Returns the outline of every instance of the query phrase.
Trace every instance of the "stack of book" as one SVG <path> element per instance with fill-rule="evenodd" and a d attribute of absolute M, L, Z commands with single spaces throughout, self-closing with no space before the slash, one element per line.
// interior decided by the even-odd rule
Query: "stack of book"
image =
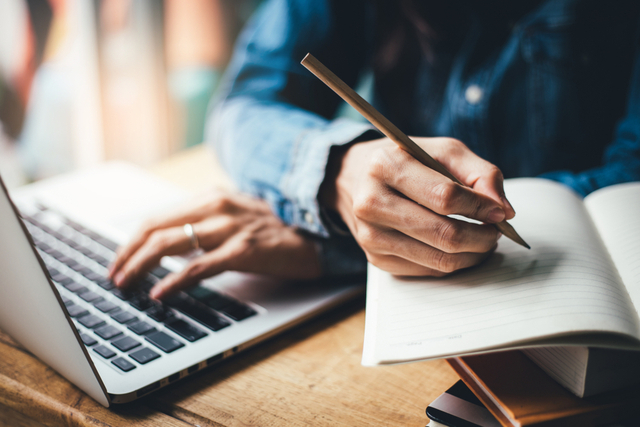
<path fill-rule="evenodd" d="M 640 305 L 640 183 L 622 184 L 596 191 L 583 200 L 564 185 L 541 179 L 516 179 L 505 182 L 505 190 L 517 213 L 512 223 L 519 233 L 532 246 L 530 251 L 502 238 L 495 253 L 483 265 L 443 278 L 405 278 L 393 276 L 374 267 L 369 267 L 363 365 L 373 365 L 442 358 L 446 358 L 469 387 L 503 425 L 599 425 L 634 415 L 634 406 L 640 406 L 640 319 L 636 306 Z"/>

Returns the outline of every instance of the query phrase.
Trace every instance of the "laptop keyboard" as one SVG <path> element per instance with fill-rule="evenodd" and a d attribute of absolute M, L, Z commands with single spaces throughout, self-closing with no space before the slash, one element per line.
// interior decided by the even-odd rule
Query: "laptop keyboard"
<path fill-rule="evenodd" d="M 107 277 L 108 267 L 115 257 L 116 243 L 44 207 L 40 207 L 32 214 L 22 214 L 25 223 L 71 318 L 85 346 L 123 372 L 130 372 L 140 365 L 145 365 L 218 331 L 258 314 L 250 305 L 223 294 L 204 287 L 198 287 L 161 302 L 150 299 L 148 293 L 155 283 L 167 275 L 170 271 L 158 266 L 135 284 L 130 291 L 119 290 Z"/>

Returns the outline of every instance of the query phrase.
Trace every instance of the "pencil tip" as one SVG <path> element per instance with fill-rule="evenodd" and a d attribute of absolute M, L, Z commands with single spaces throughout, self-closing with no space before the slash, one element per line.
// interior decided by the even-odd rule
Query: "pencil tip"
<path fill-rule="evenodd" d="M 495 224 L 499 231 L 503 232 L 503 235 L 507 237 L 516 243 L 528 249 L 531 249 L 530 245 L 528 245 L 509 223 L 505 221 L 500 222 L 502 223 Z"/>

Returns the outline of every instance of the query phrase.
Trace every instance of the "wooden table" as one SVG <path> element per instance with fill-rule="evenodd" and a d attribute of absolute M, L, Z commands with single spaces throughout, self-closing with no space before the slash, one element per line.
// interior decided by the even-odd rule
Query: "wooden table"
<path fill-rule="evenodd" d="M 10 337 L 0 332 L 0 426 L 250 426 L 424 426 L 428 420 L 425 414 L 426 405 L 457 380 L 457 376 L 444 361 L 426 362 L 384 367 L 364 367 L 360 365 L 363 342 L 364 320 L 364 299 L 340 307 L 321 317 L 310 321 L 194 376 L 159 391 L 134 403 L 105 409 L 13 341 Z M 214 185 L 230 186 L 211 154 L 202 147 L 181 154 L 162 164 L 150 170 L 192 191 L 203 191 Z"/>

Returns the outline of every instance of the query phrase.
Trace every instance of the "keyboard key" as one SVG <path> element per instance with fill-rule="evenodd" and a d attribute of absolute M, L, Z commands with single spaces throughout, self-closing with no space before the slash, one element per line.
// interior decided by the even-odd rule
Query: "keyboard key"
<path fill-rule="evenodd" d="M 106 325 L 99 328 L 94 331 L 97 335 L 103 339 L 108 340 L 112 339 L 113 338 L 122 334 L 123 333 L 119 329 L 112 325 Z"/>
<path fill-rule="evenodd" d="M 60 262 L 75 270 L 75 269 L 80 267 L 80 264 L 75 259 L 65 256 L 56 259 Z"/>
<path fill-rule="evenodd" d="M 119 245 L 112 241 L 111 240 L 99 235 L 96 233 L 88 231 L 86 234 L 87 235 L 93 240 L 100 244 L 111 251 L 114 252 L 116 251 Z"/>
<path fill-rule="evenodd" d="M 88 291 L 79 294 L 79 297 L 85 301 L 90 302 L 95 302 L 93 303 L 99 302 L 98 299 L 103 300 L 101 296 L 98 294 L 92 291 Z"/>
<path fill-rule="evenodd" d="M 155 329 L 152 324 L 150 324 L 143 321 L 137 321 L 139 322 L 131 323 L 128 327 L 128 329 L 139 335 L 141 335 L 149 333 L 156 330 Z"/>
<path fill-rule="evenodd" d="M 119 308 L 118 305 L 110 301 L 106 300 L 103 300 L 93 304 L 99 310 L 104 313 L 111 312 L 115 313 L 115 310 Z"/>
<path fill-rule="evenodd" d="M 81 339 L 86 346 L 92 346 L 96 344 L 97 342 L 94 338 L 87 334 L 81 333 L 80 336 Z"/>
<path fill-rule="evenodd" d="M 151 274 L 159 279 L 161 279 L 167 276 L 170 272 L 170 271 L 160 266 L 158 266 L 151 270 Z"/>
<path fill-rule="evenodd" d="M 121 311 L 111 316 L 111 318 L 117 321 L 118 323 L 123 324 L 137 320 L 137 317 L 131 313 L 126 311 Z"/>
<path fill-rule="evenodd" d="M 55 249 L 51 251 L 50 250 L 49 255 L 50 255 L 56 259 L 58 260 L 65 257 L 65 255 L 61 252 Z"/>
<path fill-rule="evenodd" d="M 128 351 L 141 345 L 138 341 L 130 337 L 126 336 L 111 342 L 112 345 L 118 349 L 123 352 L 128 352 Z"/>
<path fill-rule="evenodd" d="M 145 364 L 160 357 L 160 355 L 152 350 L 148 348 L 143 348 L 133 352 L 128 355 L 140 364 Z"/>
<path fill-rule="evenodd" d="M 96 328 L 102 326 L 105 322 L 104 320 L 99 317 L 95 315 L 90 315 L 86 316 L 83 316 L 78 319 L 78 322 L 87 328 L 90 329 Z"/>
<path fill-rule="evenodd" d="M 91 254 L 92 255 L 95 253 L 91 249 L 85 246 L 81 246 L 79 245 L 77 249 L 79 252 L 88 257 L 91 258 Z"/>
<path fill-rule="evenodd" d="M 74 305 L 67 308 L 67 311 L 70 317 L 79 318 L 89 314 L 88 310 L 87 310 L 81 306 L 77 305 Z"/>
<path fill-rule="evenodd" d="M 86 279 L 87 278 L 89 281 L 96 282 L 104 278 L 104 276 L 89 269 L 88 270 L 86 273 L 82 273 Z"/>
<path fill-rule="evenodd" d="M 166 306 L 160 304 L 150 308 L 146 313 L 152 319 L 156 321 L 161 322 L 174 317 L 173 311 Z"/>
<path fill-rule="evenodd" d="M 115 288 L 115 285 L 110 279 L 106 278 L 102 278 L 104 279 L 97 280 L 96 283 L 102 288 L 108 291 L 109 291 Z"/>
<path fill-rule="evenodd" d="M 158 303 L 152 300 L 147 295 L 143 294 L 137 294 L 128 301 L 130 305 L 139 310 L 142 311 L 146 310 L 158 304 Z"/>
<path fill-rule="evenodd" d="M 76 282 L 72 282 L 64 286 L 65 288 L 72 292 L 77 293 L 82 293 L 87 291 L 88 289 L 84 286 Z"/>
<path fill-rule="evenodd" d="M 108 267 L 111 263 L 110 261 L 98 254 L 93 254 L 89 256 L 89 257 L 99 264 L 104 267 Z"/>
<path fill-rule="evenodd" d="M 87 275 L 95 274 L 92 269 L 86 266 L 75 266 L 77 267 L 73 268 L 76 272 L 86 277 L 87 277 Z M 102 277 L 100 274 L 98 277 Z"/>
<path fill-rule="evenodd" d="M 212 310 L 202 304 L 195 301 L 189 298 L 183 297 L 175 297 L 167 301 L 168 304 L 214 331 L 217 331 L 230 325 L 230 322 L 223 318 Z"/>
<path fill-rule="evenodd" d="M 107 347 L 103 345 L 102 345 L 95 347 L 93 350 L 101 356 L 106 359 L 108 359 L 116 355 L 116 353 Z"/>
<path fill-rule="evenodd" d="M 190 292 L 190 294 L 208 306 L 223 313 L 233 319 L 237 321 L 243 320 L 256 314 L 256 311 L 247 305 L 236 300 L 213 291 L 200 287 Z"/>
<path fill-rule="evenodd" d="M 68 285 L 74 281 L 63 273 L 59 273 L 51 276 L 52 280 L 60 284 L 61 285 L 66 287 Z"/>
<path fill-rule="evenodd" d="M 114 295 L 120 299 L 126 301 L 130 299 L 134 296 L 134 294 L 128 291 L 122 290 L 118 288 L 116 288 L 111 291 L 113 295 Z"/>
<path fill-rule="evenodd" d="M 49 245 L 43 242 L 38 240 L 39 241 L 35 241 L 37 248 L 46 253 L 47 253 L 47 251 L 52 249 Z"/>
<path fill-rule="evenodd" d="M 115 359 L 110 362 L 125 372 L 128 372 L 136 368 L 136 366 L 127 360 L 121 357 Z"/>
<path fill-rule="evenodd" d="M 184 346 L 184 344 L 173 338 L 167 334 L 161 331 L 157 331 L 152 333 L 145 336 L 145 339 L 166 353 L 172 352 Z"/>
<path fill-rule="evenodd" d="M 202 286 L 198 286 L 185 292 L 197 300 L 202 301 L 209 299 L 213 299 L 221 295 L 214 291 L 209 289 Z"/>
<path fill-rule="evenodd" d="M 135 282 L 133 286 L 137 289 L 142 291 L 146 294 L 148 294 L 155 284 L 156 283 L 152 279 L 147 277 L 147 278 L 140 279 Z"/>
<path fill-rule="evenodd" d="M 188 341 L 193 342 L 204 337 L 208 335 L 207 333 L 185 321 L 185 320 L 175 318 L 170 321 L 165 323 L 168 328 Z"/>
<path fill-rule="evenodd" d="M 208 306 L 214 309 L 219 311 L 228 305 L 232 304 L 233 301 L 229 298 L 217 293 L 216 293 L 206 298 L 202 299 L 198 299 Z"/>
<path fill-rule="evenodd" d="M 239 321 L 243 320 L 258 313 L 250 307 L 242 303 L 239 302 L 235 302 L 226 306 L 220 310 L 223 313 L 234 320 Z"/>

